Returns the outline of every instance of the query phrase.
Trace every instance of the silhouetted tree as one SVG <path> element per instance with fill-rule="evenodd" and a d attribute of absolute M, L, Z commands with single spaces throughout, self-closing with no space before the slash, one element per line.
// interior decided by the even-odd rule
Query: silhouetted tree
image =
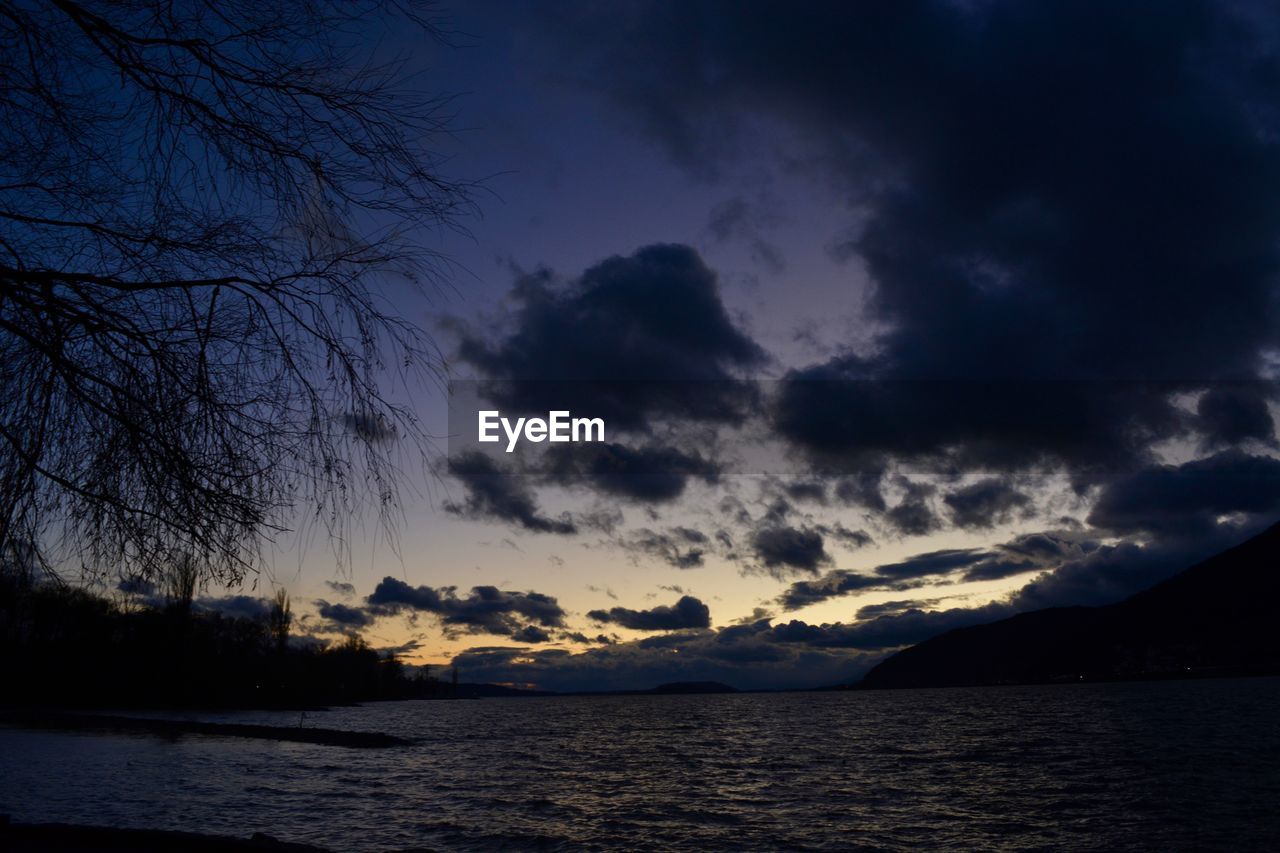
<path fill-rule="evenodd" d="M 292 619 L 290 600 L 287 591 L 282 587 L 276 591 L 269 616 L 269 628 L 279 654 L 283 654 L 287 646 Z"/>
<path fill-rule="evenodd" d="M 195 558 L 188 554 L 182 554 L 173 561 L 165 572 L 165 597 L 170 611 L 182 616 L 189 615 L 200 578 L 200 568 Z"/>
<path fill-rule="evenodd" d="M 429 39 L 439 31 L 416 5 L 375 0 L 223 0 L 208 2 L 30 0 L 0 3 L 0 354 L 0 554 L 36 542 L 46 568 L 71 555 L 93 570 L 121 569 L 158 579 L 173 552 L 192 554 L 211 577 L 233 583 L 258 567 L 260 544 L 308 504 L 334 536 L 370 496 L 385 520 L 393 517 L 397 492 L 390 438 L 426 441 L 410 413 L 386 392 L 386 369 L 430 377 L 440 361 L 421 331 L 399 317 L 385 290 L 439 283 L 441 258 L 415 241 L 428 229 L 452 224 L 468 202 L 468 186 L 444 179 L 430 147 L 443 129 L 442 101 L 401 87 L 397 62 L 382 63 L 364 47 L 381 21 L 409 22 Z M 51 547 L 54 540 L 71 544 L 74 555 Z"/>
<path fill-rule="evenodd" d="M 269 616 L 231 616 L 200 608 L 181 613 L 143 603 L 127 611 L 105 596 L 47 577 L 31 583 L 0 565 L 0 676 L 5 704 L 166 707 L 291 706 L 381 698 L 442 698 L 441 684 L 410 674 L 395 656 L 384 659 L 357 635 L 332 645 L 316 643 L 280 650 Z"/>

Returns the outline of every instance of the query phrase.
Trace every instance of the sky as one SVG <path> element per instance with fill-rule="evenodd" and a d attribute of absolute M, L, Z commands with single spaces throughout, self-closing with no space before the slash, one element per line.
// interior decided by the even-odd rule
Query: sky
<path fill-rule="evenodd" d="M 640 688 L 677 680 L 717 680 L 748 689 L 850 683 L 890 651 L 948 630 L 1042 607 L 1114 602 L 1262 529 L 1280 511 L 1280 469 L 1274 428 L 1280 219 L 1280 62 L 1274 13 L 1251 3 L 909 0 L 892 3 L 716 3 L 446 3 L 451 47 L 387 33 L 379 49 L 408 56 L 416 85 L 450 96 L 453 134 L 437 141 L 448 174 L 482 181 L 476 212 L 461 231 L 420 235 L 449 260 L 448 287 L 427 297 L 390 293 L 403 314 L 432 333 L 455 380 L 504 380 L 493 399 L 506 410 L 609 409 L 610 448 L 524 458 L 524 473 L 504 474 L 509 460 L 450 438 L 449 402 L 439 389 L 415 389 L 412 403 L 440 444 L 429 474 L 409 476 L 394 537 L 369 520 L 355 526 L 342 564 L 315 530 L 281 538 L 258 590 L 208 590 L 205 605 L 235 610 L 274 584 L 290 590 L 301 634 L 327 638 L 352 630 L 414 662 L 459 667 L 461 678 L 561 690 Z M 583 382 L 610 383 L 621 395 L 606 403 Z"/>

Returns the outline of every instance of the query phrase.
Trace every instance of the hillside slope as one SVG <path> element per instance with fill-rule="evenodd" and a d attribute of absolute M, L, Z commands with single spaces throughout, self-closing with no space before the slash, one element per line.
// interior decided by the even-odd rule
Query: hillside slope
<path fill-rule="evenodd" d="M 1055 608 L 1025 613 L 996 622 L 949 632 L 895 654 L 871 670 L 858 686 L 869 688 L 949 686 L 1280 672 L 1280 632 L 1276 628 L 1280 602 L 1280 523 L 1249 540 L 1117 604 L 1100 607 Z"/>

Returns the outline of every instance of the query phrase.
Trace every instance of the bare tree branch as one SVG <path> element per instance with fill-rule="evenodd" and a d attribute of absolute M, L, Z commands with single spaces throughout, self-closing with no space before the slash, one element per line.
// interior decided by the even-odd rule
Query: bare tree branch
<path fill-rule="evenodd" d="M 471 204 L 471 185 L 447 179 L 431 147 L 447 129 L 447 102 L 402 87 L 399 62 L 378 62 L 367 48 L 370 22 L 397 17 L 438 38 L 429 9 L 402 3 L 262 0 L 174 3 L 163 0 L 0 2 L 0 264 L 0 554 L 36 549 L 47 566 L 75 557 L 93 570 L 157 577 L 180 555 L 193 555 L 213 578 L 233 583 L 259 568 L 261 544 L 307 505 L 335 537 L 370 498 L 385 522 L 395 518 L 398 477 L 392 436 L 423 450 L 425 438 L 411 411 L 385 391 L 389 372 L 438 377 L 440 360 L 421 330 L 398 316 L 387 291 L 441 285 L 446 261 L 419 242 L 427 229 L 453 228 Z"/>

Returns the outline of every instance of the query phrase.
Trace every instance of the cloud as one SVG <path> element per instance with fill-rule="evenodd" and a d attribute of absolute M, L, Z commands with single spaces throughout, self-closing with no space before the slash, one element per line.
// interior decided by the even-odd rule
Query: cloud
<path fill-rule="evenodd" d="M 998 524 L 1006 523 L 1018 511 L 1024 510 L 1032 503 L 1030 498 L 999 478 L 987 478 L 956 490 L 944 496 L 943 501 L 950 509 L 952 521 L 958 526 L 964 528 L 990 528 Z"/>
<path fill-rule="evenodd" d="M 510 636 L 514 641 L 535 644 L 544 643 L 550 641 L 551 635 L 545 630 L 534 625 L 528 625 L 523 628 L 514 632 Z"/>
<path fill-rule="evenodd" d="M 1178 466 L 1165 465 L 1148 468 L 1110 482 L 1103 490 L 1088 517 L 1089 524 L 1119 533 L 1143 533 L 1179 537 L 1207 538 L 1219 525 L 1220 518 L 1235 513 L 1274 516 L 1280 509 L 1280 460 L 1231 450 Z"/>
<path fill-rule="evenodd" d="M 356 590 L 354 585 L 350 583 L 333 581 L 325 581 L 325 585 L 333 592 L 340 595 L 349 597 L 356 595 Z"/>
<path fill-rule="evenodd" d="M 535 592 L 505 591 L 492 586 L 475 586 L 466 597 L 457 596 L 455 587 L 412 586 L 401 580 L 388 576 L 383 579 L 366 599 L 370 610 L 377 613 L 392 613 L 408 609 L 437 615 L 446 629 L 457 629 L 470 633 L 485 633 L 508 636 L 524 635 L 529 642 L 528 621 L 543 628 L 564 627 L 565 612 L 556 598 Z"/>
<path fill-rule="evenodd" d="M 885 520 L 895 529 L 904 535 L 917 536 L 927 535 L 941 527 L 941 522 L 928 503 L 928 499 L 934 490 L 931 486 L 921 483 L 908 483 L 906 493 L 899 503 L 884 513 Z"/>
<path fill-rule="evenodd" d="M 681 569 L 700 568 L 704 563 L 704 557 L 711 540 L 707 535 L 698 530 L 681 526 L 677 526 L 661 532 L 646 528 L 641 528 L 630 533 L 623 541 L 623 546 L 628 550 L 659 558 L 673 567 Z"/>
<path fill-rule="evenodd" d="M 784 610 L 791 611 L 836 597 L 871 591 L 902 591 L 954 580 L 976 581 L 996 579 L 1054 568 L 1068 561 L 1085 557 L 1097 546 L 1089 541 L 1071 541 L 1058 534 L 1047 532 L 1020 536 L 990 548 L 945 549 L 922 553 L 905 560 L 878 565 L 867 573 L 841 569 L 830 571 L 818 579 L 793 582 L 776 600 Z"/>
<path fill-rule="evenodd" d="M 479 452 L 459 453 L 451 458 L 448 465 L 449 473 L 463 484 L 468 493 L 464 504 L 447 503 L 444 509 L 457 515 L 473 518 L 486 518 L 517 523 L 525 529 L 539 533 L 572 534 L 577 532 L 577 527 L 569 517 L 551 518 L 540 514 L 535 497 L 527 487 L 521 475 L 505 472 L 490 458 Z"/>
<path fill-rule="evenodd" d="M 1010 598 L 1010 604 L 1018 612 L 1048 607 L 1107 604 L 1122 600 L 1253 536 L 1275 519 L 1268 518 L 1236 524 L 1223 524 L 1210 531 L 1188 538 L 1170 537 L 1166 540 L 1149 543 L 1123 542 L 1112 544 L 1088 544 L 1075 555 L 1050 570 L 1037 575 Z"/>
<path fill-rule="evenodd" d="M 912 610 L 921 610 L 925 607 L 930 607 L 943 599 L 931 598 L 929 599 L 912 599 L 887 601 L 860 607 L 855 614 L 857 621 L 868 620 L 887 615 L 896 615 Z"/>
<path fill-rule="evenodd" d="M 1271 446 L 1276 446 L 1275 427 L 1266 399 L 1274 394 L 1274 388 L 1256 383 L 1216 386 L 1202 395 L 1197 404 L 1197 428 L 1204 437 L 1204 444 L 1210 448 L 1237 445 L 1249 439 Z"/>
<path fill-rule="evenodd" d="M 805 502 L 826 505 L 828 498 L 828 488 L 825 482 L 810 479 L 808 480 L 797 480 L 784 484 L 783 489 L 789 498 L 798 502 Z"/>
<path fill-rule="evenodd" d="M 458 356 L 480 369 L 491 382 L 485 384 L 485 395 L 512 412 L 544 413 L 555 408 L 602 417 L 611 429 L 645 431 L 656 416 L 671 416 L 683 422 L 739 423 L 755 399 L 752 387 L 735 381 L 735 371 L 763 364 L 766 356 L 759 346 L 732 322 L 722 302 L 716 276 L 689 246 L 667 244 L 643 247 L 630 256 L 613 256 L 591 267 L 576 278 L 558 285 L 547 271 L 522 276 L 512 292 L 519 305 L 512 327 L 491 340 L 471 332 L 463 333 Z"/>
<path fill-rule="evenodd" d="M 670 501 L 683 494 L 689 480 L 695 477 L 711 483 L 719 476 L 719 465 L 697 453 L 687 453 L 674 447 L 657 445 L 631 447 L 616 443 L 563 445 L 550 454 L 548 481 L 558 484 L 586 486 L 599 492 L 640 502 L 657 503 Z"/>
<path fill-rule="evenodd" d="M 588 617 L 598 622 L 610 623 L 634 630 L 645 631 L 673 631 L 689 629 L 706 628 L 710 626 L 710 608 L 697 598 L 686 595 L 680 598 L 675 605 L 660 605 L 647 610 L 638 610 L 622 607 L 614 607 L 607 610 L 594 610 L 587 613 Z"/>
<path fill-rule="evenodd" d="M 355 628 L 364 627 L 372 623 L 375 619 L 374 615 L 362 608 L 350 606 L 340 603 L 330 603 L 322 599 L 315 602 L 320 617 L 345 628 Z"/>
<path fill-rule="evenodd" d="M 893 566 L 884 574 L 911 575 L 939 567 L 972 565 L 977 572 L 1001 559 L 1014 563 L 1020 555 L 1023 571 L 1034 570 L 1037 560 L 1047 568 L 1006 599 L 975 607 L 925 610 L 939 599 L 888 602 L 859 608 L 857 623 L 814 626 L 799 622 L 775 626 L 773 630 L 808 644 L 854 648 L 866 651 L 890 649 L 916 643 L 950 630 L 994 621 L 1023 612 L 1050 607 L 1108 604 L 1119 601 L 1249 537 L 1260 529 L 1255 525 L 1220 530 L 1207 540 L 1148 546 L 1131 543 L 1104 546 L 1087 540 L 1075 542 L 1053 534 L 1034 534 L 1018 538 L 987 552 L 977 550 L 940 552 Z M 823 580 L 838 583 L 840 578 L 834 575 Z"/>
<path fill-rule="evenodd" d="M 401 580 L 386 576 L 376 587 L 366 600 L 370 605 L 382 606 L 394 610 L 404 607 L 438 613 L 443 611 L 443 600 L 454 588 L 438 589 L 426 586 L 414 587 Z"/>
<path fill-rule="evenodd" d="M 943 574 L 955 569 L 970 566 L 986 558 L 988 552 L 977 549 L 945 549 L 922 554 L 902 561 L 880 565 L 874 569 L 875 574 L 883 578 L 902 579 L 913 579 Z"/>
<path fill-rule="evenodd" d="M 812 2 L 780 16 L 769 6 L 693 0 L 678 7 L 641 3 L 607 14 L 587 3 L 568 4 L 533 26 L 571 61 L 582 84 L 602 94 L 681 166 L 711 182 L 748 157 L 753 168 L 782 148 L 788 170 L 804 169 L 844 195 L 852 212 L 831 228 L 844 258 L 856 257 L 871 284 L 864 322 L 883 331 L 873 345 L 789 372 L 774 415 L 779 431 L 818 464 L 849 471 L 884 458 L 905 458 L 947 469 L 1003 471 L 1062 464 L 1087 481 L 1149 465 L 1151 445 L 1186 434 L 1189 419 L 1170 402 L 1171 395 L 1229 378 L 1255 379 L 1280 339 L 1273 284 L 1280 269 L 1280 183 L 1275 32 L 1254 4 L 1175 0 L 1126 4 L 918 1 L 887 4 Z M 1267 428 L 1255 403 L 1233 407 L 1213 395 L 1198 419 L 1213 441 L 1261 440 Z M 895 522 L 907 533 L 935 528 L 917 500 L 896 511 Z M 731 233 L 747 215 L 745 204 L 731 202 L 715 217 L 721 233 Z M 1089 45 L 1090 62 L 1080 63 L 1080 45 Z"/>
<path fill-rule="evenodd" d="M 831 563 L 831 558 L 825 549 L 823 535 L 815 529 L 782 526 L 772 526 L 756 530 L 752 537 L 752 548 L 765 567 L 772 570 L 795 570 L 812 573 L 816 572 L 819 567 Z"/>
<path fill-rule="evenodd" d="M 216 612 L 228 617 L 261 620 L 267 619 L 273 606 L 270 601 L 255 596 L 239 594 L 229 594 L 220 596 L 200 596 L 193 601 L 193 608 L 201 610 Z"/>
<path fill-rule="evenodd" d="M 425 642 L 419 638 L 415 638 L 399 644 L 377 647 L 376 650 L 384 657 L 388 658 L 393 656 L 397 657 L 414 653 L 424 646 Z"/>
<path fill-rule="evenodd" d="M 778 596 L 777 603 L 786 611 L 795 610 L 836 597 L 864 591 L 881 590 L 900 591 L 923 585 L 918 581 L 894 581 L 881 577 L 845 570 L 834 570 L 817 579 L 794 582 Z"/>
<path fill-rule="evenodd" d="M 568 691 L 630 689 L 675 681 L 719 681 L 742 688 L 807 687 L 851 683 L 895 648 L 923 639 L 935 632 L 998 618 L 1008 612 L 1004 606 L 994 605 L 984 609 L 929 612 L 914 609 L 856 624 L 837 623 L 816 625 L 797 620 L 774 624 L 768 617 L 736 623 L 716 630 L 691 629 L 625 642 L 618 642 L 576 653 L 560 649 L 540 650 L 500 647 L 473 648 L 457 656 L 453 661 L 469 680 L 536 684 L 539 688 Z"/>
<path fill-rule="evenodd" d="M 607 587 L 603 588 L 593 585 L 587 585 L 586 589 L 592 592 L 605 594 L 609 598 L 616 601 L 618 598 L 617 594 L 611 589 Z"/>
<path fill-rule="evenodd" d="M 829 535 L 850 548 L 862 548 L 874 544 L 873 538 L 864 530 L 852 530 L 838 522 L 833 525 L 823 525 L 818 529 L 825 535 Z"/>
<path fill-rule="evenodd" d="M 864 462 L 862 470 L 842 476 L 836 482 L 835 495 L 838 500 L 846 505 L 859 506 L 881 513 L 887 508 L 881 489 L 884 476 L 883 461 L 871 463 Z"/>
<path fill-rule="evenodd" d="M 766 614 L 715 630 L 691 629 L 574 653 L 562 650 L 534 651 L 512 648 L 471 649 L 454 659 L 470 680 L 533 683 L 552 690 L 604 690 L 643 687 L 678 680 L 717 680 L 740 687 L 799 687 L 853 682 L 891 651 L 955 629 L 995 621 L 1027 610 L 1057 606 L 1101 604 L 1120 600 L 1254 534 L 1257 528 L 1243 527 L 1220 531 L 1210 542 L 1162 546 L 1100 545 L 1086 539 L 1074 540 L 1059 531 L 1023 535 L 991 550 L 972 549 L 935 552 L 888 566 L 885 575 L 912 576 L 932 569 L 956 571 L 995 558 L 1041 560 L 1051 566 L 1008 598 L 977 607 L 930 610 L 939 599 L 901 600 L 860 607 L 857 622 L 813 624 L 798 620 L 773 623 Z M 869 585 L 883 584 L 883 577 L 829 574 L 822 581 Z"/>
<path fill-rule="evenodd" d="M 809 641 L 814 644 L 848 647 L 869 651 L 894 649 L 914 644 L 954 629 L 985 623 L 1013 615 L 1014 609 L 1006 602 L 994 602 L 975 608 L 956 608 L 940 611 L 929 611 L 913 608 L 901 612 L 884 615 L 850 625 L 823 626 Z"/>
<path fill-rule="evenodd" d="M 532 683 L 545 690 L 583 691 L 643 688 L 676 681 L 718 681 L 742 688 L 808 687 L 853 682 L 885 655 L 849 648 L 827 647 L 785 641 L 782 634 L 774 634 L 767 620 L 750 625 L 734 626 L 717 631 L 701 630 L 662 635 L 631 642 L 613 642 L 575 654 L 563 649 L 530 650 L 526 648 L 484 647 L 470 649 L 456 656 L 453 662 L 468 680 L 504 683 Z"/>

